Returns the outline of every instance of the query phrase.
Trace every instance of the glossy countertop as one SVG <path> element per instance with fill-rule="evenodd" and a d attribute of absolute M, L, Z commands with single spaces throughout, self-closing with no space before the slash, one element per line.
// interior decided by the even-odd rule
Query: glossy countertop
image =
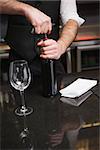
<path fill-rule="evenodd" d="M 80 106 L 74 106 L 60 101 L 60 96 L 59 92 L 56 96 L 49 98 L 43 97 L 42 92 L 42 88 L 40 83 L 38 79 L 33 81 L 31 85 L 25 90 L 25 99 L 27 106 L 31 106 L 33 109 L 33 113 L 27 116 L 20 117 L 15 114 L 15 110 L 20 104 L 20 99 L 19 92 L 11 88 L 8 81 L 1 81 L 0 92 L 0 100 L 1 122 L 1 150 L 57 150 L 99 150 L 99 128 L 100 124 L 99 119 L 99 85 L 98 85 L 92 89 L 93 93 L 90 97 L 83 102 Z M 89 70 L 91 71 L 86 71 L 79 73 L 66 74 L 62 77 L 61 82 L 61 87 L 65 87 L 71 83 L 79 77 L 95 79 L 99 79 L 99 70 Z"/>

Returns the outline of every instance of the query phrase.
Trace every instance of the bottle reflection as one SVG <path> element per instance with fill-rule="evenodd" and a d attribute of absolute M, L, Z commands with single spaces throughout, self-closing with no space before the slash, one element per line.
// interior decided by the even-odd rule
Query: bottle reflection
<path fill-rule="evenodd" d="M 27 118 L 24 114 L 23 119 L 23 125 L 22 129 L 19 134 L 19 138 L 21 143 L 25 149 L 26 150 L 34 150 L 34 145 L 32 139 L 31 134 L 27 125 Z"/>

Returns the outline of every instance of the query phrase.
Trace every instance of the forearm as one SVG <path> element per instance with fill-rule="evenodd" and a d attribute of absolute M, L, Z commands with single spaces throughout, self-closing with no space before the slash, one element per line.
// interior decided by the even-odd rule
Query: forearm
<path fill-rule="evenodd" d="M 5 14 L 11 14 L 24 15 L 24 8 L 25 8 L 27 4 L 25 4 L 16 0 L 0 0 L 0 13 Z"/>
<path fill-rule="evenodd" d="M 74 40 L 76 36 L 78 31 L 78 27 L 79 27 L 77 22 L 73 20 L 69 20 L 64 26 L 60 35 L 60 37 L 58 41 L 58 43 L 60 43 L 62 47 L 62 55 Z"/>
<path fill-rule="evenodd" d="M 27 21 L 29 21 L 30 22 L 33 27 L 34 25 L 35 31 L 36 33 L 41 34 L 46 33 L 50 33 L 52 29 L 51 18 L 36 8 L 23 2 L 19 2 L 18 0 L 0 0 L 0 13 L 3 14 L 8 14 L 21 15 L 26 17 Z"/>

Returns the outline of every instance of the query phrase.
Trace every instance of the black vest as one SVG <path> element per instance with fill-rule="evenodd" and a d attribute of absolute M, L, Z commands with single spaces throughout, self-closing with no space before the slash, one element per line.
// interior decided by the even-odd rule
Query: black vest
<path fill-rule="evenodd" d="M 30 23 L 26 20 L 26 17 L 17 15 L 10 15 L 9 18 L 8 29 L 6 38 L 5 38 L 9 45 L 13 51 L 14 55 L 15 55 L 21 59 L 26 59 L 28 61 L 32 61 L 38 57 L 37 50 L 36 41 L 44 36 L 44 35 L 31 34 L 31 31 L 32 27 Z M 49 35 L 49 38 L 53 38 L 53 39 L 57 40 L 59 35 L 59 24 L 60 6 L 60 0 L 40 0 L 34 1 L 24 0 L 24 2 L 37 8 L 46 14 L 51 17 L 52 23 L 56 25 L 53 26 L 53 29 L 51 35 Z"/>

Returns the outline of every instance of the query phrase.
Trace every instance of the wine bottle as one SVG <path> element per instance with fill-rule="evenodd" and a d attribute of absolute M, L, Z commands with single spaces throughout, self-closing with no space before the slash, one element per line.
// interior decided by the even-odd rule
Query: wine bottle
<path fill-rule="evenodd" d="M 48 97 L 49 97 L 53 96 L 57 94 L 57 82 L 55 72 L 55 60 L 47 59 L 41 59 L 41 63 L 42 77 L 43 92 L 43 96 Z M 45 34 L 45 36 L 44 40 L 47 40 L 47 34 Z"/>

